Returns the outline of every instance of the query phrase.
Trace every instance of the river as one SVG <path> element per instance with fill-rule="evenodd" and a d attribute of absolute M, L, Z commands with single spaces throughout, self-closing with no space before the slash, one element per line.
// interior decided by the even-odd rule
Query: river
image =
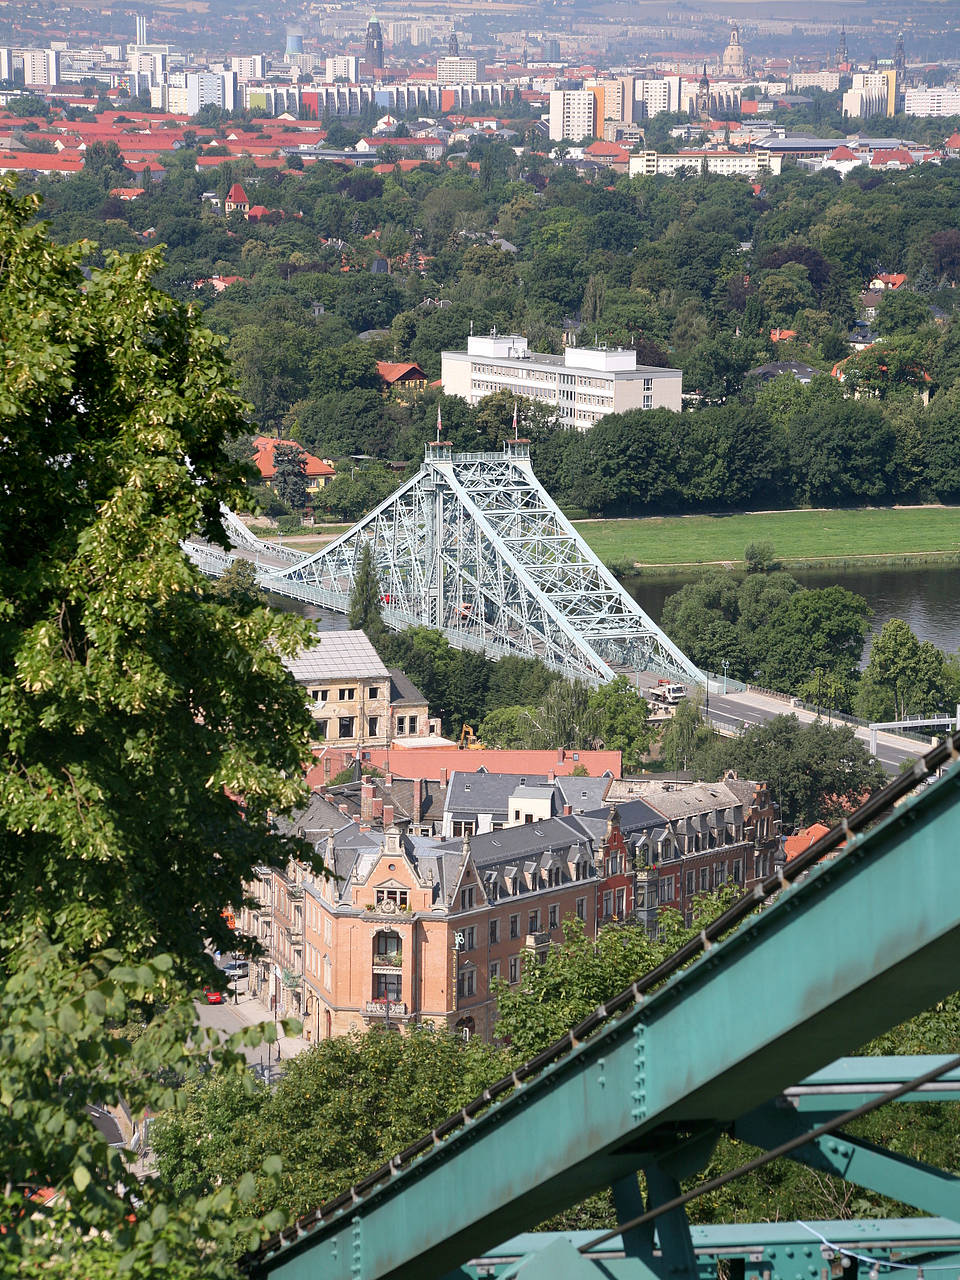
<path fill-rule="evenodd" d="M 949 654 L 960 650 L 960 566 L 933 566 L 926 568 L 892 568 L 836 570 L 822 569 L 791 571 L 805 587 L 816 588 L 838 585 L 865 597 L 872 611 L 871 632 L 878 632 L 886 621 L 894 617 L 905 620 L 920 640 L 928 640 Z M 665 599 L 686 583 L 701 575 L 694 573 L 667 577 L 632 576 L 624 579 L 624 585 L 653 620 L 659 623 Z M 864 661 L 871 641 L 868 634 L 864 654 Z"/>

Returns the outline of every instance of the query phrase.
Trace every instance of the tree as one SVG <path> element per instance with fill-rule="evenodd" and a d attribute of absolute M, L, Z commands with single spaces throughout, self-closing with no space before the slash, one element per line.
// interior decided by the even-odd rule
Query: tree
<path fill-rule="evenodd" d="M 903 332 L 913 333 L 931 320 L 930 306 L 915 293 L 900 289 L 884 291 L 877 306 L 876 317 L 876 331 L 883 336 Z"/>
<path fill-rule="evenodd" d="M 241 473 L 228 459 L 224 442 L 245 428 L 242 405 L 230 390 L 226 354 L 190 312 L 152 286 L 160 255 L 112 256 L 85 278 L 80 266 L 90 246 L 59 247 L 36 222 L 37 198 L 18 198 L 0 183 L 0 330 L 5 338 L 0 375 L 0 461 L 5 497 L 0 509 L 0 742 L 7 765 L 0 780 L 0 854 L 5 908 L 0 929 L 0 1093 L 17 1103 L 0 1111 L 1 1190 L 6 1257 L 28 1254 L 33 1268 L 60 1277 L 116 1273 L 121 1254 L 129 1276 L 146 1278 L 175 1257 L 178 1277 L 222 1276 L 233 1270 L 225 1215 L 241 1213 L 249 1182 L 211 1202 L 171 1198 L 164 1182 L 144 1181 L 96 1132 L 87 1108 L 124 1098 L 135 1113 L 172 1104 L 171 1081 L 197 1074 L 224 1055 L 196 1025 L 193 995 L 220 980 L 210 955 L 233 941 L 221 908 L 240 901 L 257 864 L 285 865 L 290 855 L 311 856 L 299 841 L 277 835 L 272 818 L 302 800 L 310 721 L 301 696 L 281 664 L 307 640 L 303 622 L 259 608 L 239 613 L 214 599 L 181 550 L 181 540 L 200 535 L 225 546 L 219 506 L 239 498 Z M 28 1196 L 37 1187 L 55 1187 L 63 1199 L 48 1207 Z"/>
<path fill-rule="evenodd" d="M 248 560 L 237 558 L 229 565 L 220 578 L 214 580 L 209 587 L 209 593 L 212 598 L 231 603 L 237 608 L 244 609 L 256 604 L 260 597 L 254 565 Z"/>
<path fill-rule="evenodd" d="M 306 474 L 306 457 L 302 448 L 293 442 L 282 442 L 275 445 L 274 454 L 275 475 L 274 484 L 280 499 L 296 510 L 301 510 L 307 505 Z"/>
<path fill-rule="evenodd" d="M 656 735 L 656 731 L 650 723 L 648 705 L 624 675 L 592 691 L 588 699 L 590 707 L 597 717 L 597 734 L 606 750 L 619 750 L 622 754 L 622 767 L 625 772 L 637 772 Z"/>
<path fill-rule="evenodd" d="M 258 1173 L 252 1203 L 259 1212 L 279 1209 L 286 1215 L 302 1215 L 344 1190 L 469 1101 L 508 1070 L 512 1059 L 501 1049 L 424 1026 L 407 1035 L 391 1035 L 375 1030 L 327 1039 L 290 1061 L 274 1091 L 260 1085 L 245 1089 L 233 1078 L 216 1074 L 191 1088 L 182 1109 L 168 1111 L 154 1122 L 152 1140 L 161 1173 L 181 1195 L 206 1194 L 252 1170 L 260 1171 L 266 1153 L 278 1153 L 287 1171 L 282 1181 Z"/>
<path fill-rule="evenodd" d="M 885 780 L 882 768 L 859 739 L 850 725 L 832 726 L 820 721 L 803 726 L 795 715 L 781 715 L 760 724 L 748 726 L 739 738 L 713 738 L 698 750 L 693 764 L 702 777 L 719 779 L 726 769 L 735 769 L 741 777 L 766 780 L 780 808 L 785 830 L 817 821 L 831 822 L 839 819 Z"/>
<path fill-rule="evenodd" d="M 702 711 L 704 698 L 698 689 L 694 694 L 681 700 L 675 709 L 674 714 L 662 732 L 662 756 L 673 772 L 686 771 L 698 748 L 713 737 L 712 732 L 703 720 Z"/>
<path fill-rule="evenodd" d="M 355 577 L 349 605 L 348 621 L 351 630 L 363 630 L 375 646 L 384 629 L 381 613 L 381 599 L 379 581 L 370 546 L 365 543 Z"/>
<path fill-rule="evenodd" d="M 858 697 L 858 708 L 865 717 L 874 721 L 902 719 L 908 715 L 937 712 L 944 708 L 946 679 L 943 653 L 929 642 L 920 643 L 906 622 L 899 619 L 889 619 L 873 640 Z"/>

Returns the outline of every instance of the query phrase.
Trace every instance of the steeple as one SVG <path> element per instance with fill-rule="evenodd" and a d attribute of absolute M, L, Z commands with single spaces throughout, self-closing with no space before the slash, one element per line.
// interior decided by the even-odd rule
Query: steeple
<path fill-rule="evenodd" d="M 458 37 L 455 31 L 451 31 L 448 42 L 448 55 L 454 57 L 459 56 L 460 50 Z"/>
<path fill-rule="evenodd" d="M 847 63 L 849 61 L 848 54 L 845 30 L 845 24 L 842 24 L 839 42 L 836 54 L 836 60 L 838 65 Z"/>
<path fill-rule="evenodd" d="M 382 30 L 376 15 L 372 13 L 366 32 L 365 51 L 365 60 L 369 67 L 377 69 L 382 69 L 384 65 L 383 56 L 383 39 Z"/>

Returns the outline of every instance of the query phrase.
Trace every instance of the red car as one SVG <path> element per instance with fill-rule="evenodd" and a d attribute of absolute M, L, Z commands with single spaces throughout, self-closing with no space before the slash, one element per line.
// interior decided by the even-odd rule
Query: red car
<path fill-rule="evenodd" d="M 204 988 L 203 993 L 206 998 L 208 1004 L 223 1004 L 223 997 L 221 992 L 212 988 Z"/>

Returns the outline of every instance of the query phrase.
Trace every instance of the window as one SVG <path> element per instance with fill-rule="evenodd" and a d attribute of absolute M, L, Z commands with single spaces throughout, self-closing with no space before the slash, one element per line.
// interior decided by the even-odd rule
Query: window
<path fill-rule="evenodd" d="M 686 874 L 686 895 L 692 895 L 695 891 L 695 872 L 689 869 Z"/>
<path fill-rule="evenodd" d="M 351 738 L 355 736 L 355 717 L 345 716 L 341 716 L 338 720 L 338 735 L 341 740 Z"/>
<path fill-rule="evenodd" d="M 374 998 L 396 1002 L 401 999 L 402 989 L 402 977 L 399 972 L 395 974 L 374 973 Z"/>
<path fill-rule="evenodd" d="M 328 696 L 328 690 L 324 689 L 314 689 L 309 692 L 311 692 L 311 696 L 314 702 L 326 703 Z"/>
<path fill-rule="evenodd" d="M 406 717 L 398 715 L 396 718 L 396 733 L 399 735 L 405 733 Z"/>
<path fill-rule="evenodd" d="M 511 984 L 517 982 L 519 975 L 519 957 L 513 955 L 509 960 L 508 972 L 509 976 L 508 979 Z"/>
<path fill-rule="evenodd" d="M 476 931 L 475 926 L 470 926 L 462 931 L 463 935 L 463 944 L 461 950 L 468 951 L 475 949 L 476 943 Z"/>
<path fill-rule="evenodd" d="M 674 901 L 674 880 L 672 875 L 661 879 L 658 884 L 658 899 L 661 904 Z"/>
<path fill-rule="evenodd" d="M 328 944 L 332 944 L 332 922 L 329 916 L 324 916 L 324 929 L 323 927 L 324 942 Z"/>
<path fill-rule="evenodd" d="M 469 997 L 476 994 L 476 972 L 474 968 L 471 967 L 463 969 L 459 974 L 457 988 L 459 997 Z"/>
<path fill-rule="evenodd" d="M 332 990 L 332 965 L 328 956 L 324 954 L 323 961 L 323 985 L 328 990 Z"/>
<path fill-rule="evenodd" d="M 701 867 L 699 875 L 700 891 L 704 892 L 709 890 L 709 867 Z"/>
<path fill-rule="evenodd" d="M 519 914 L 512 914 L 509 919 L 509 935 L 511 939 L 519 938 Z"/>
<path fill-rule="evenodd" d="M 500 977 L 500 961 L 491 961 L 489 967 L 489 978 L 491 982 Z"/>
<path fill-rule="evenodd" d="M 724 883 L 726 879 L 726 869 L 724 864 L 717 862 L 714 867 L 714 887 L 718 887 Z"/>
<path fill-rule="evenodd" d="M 514 821 L 519 822 L 521 816 L 519 810 L 514 810 Z"/>
<path fill-rule="evenodd" d="M 339 701 L 354 701 L 356 693 L 356 688 L 349 688 L 341 687 L 338 692 Z"/>
<path fill-rule="evenodd" d="M 733 861 L 733 875 L 732 873 L 733 882 L 738 885 L 742 884 L 742 862 L 739 858 Z"/>
<path fill-rule="evenodd" d="M 471 821 L 466 822 L 459 820 L 452 821 L 452 833 L 453 837 L 457 837 L 470 836 L 474 834 L 475 824 Z M 470 905 L 473 905 L 472 900 Z"/>
<path fill-rule="evenodd" d="M 408 716 L 407 725 L 407 732 L 409 735 L 413 735 L 417 733 L 417 728 L 418 724 L 417 717 L 412 715 Z"/>
<path fill-rule="evenodd" d="M 613 913 L 613 895 L 612 891 L 606 891 L 603 895 L 603 918 L 609 918 Z"/>
<path fill-rule="evenodd" d="M 315 725 L 315 736 L 318 741 L 322 741 L 326 739 L 328 731 L 328 721 L 324 720 L 318 720 Z"/>
<path fill-rule="evenodd" d="M 489 924 L 489 942 L 493 945 L 498 944 L 500 940 L 500 923 L 499 919 L 492 919 Z"/>
<path fill-rule="evenodd" d="M 379 905 L 389 902 L 394 904 L 401 909 L 406 909 L 408 905 L 408 891 L 395 889 L 376 889 L 376 904 Z"/>
<path fill-rule="evenodd" d="M 465 910 L 473 908 L 475 903 L 475 886 L 470 885 L 461 890 L 460 899 L 461 909 Z"/>
<path fill-rule="evenodd" d="M 558 927 L 558 907 L 552 904 L 549 908 L 549 920 L 548 927 L 551 931 Z"/>
<path fill-rule="evenodd" d="M 377 736 L 379 729 L 379 717 L 375 716 L 367 717 L 367 730 L 368 736 L 373 737 Z"/>
<path fill-rule="evenodd" d="M 532 824 L 534 821 L 534 816 L 531 814 L 524 814 L 524 824 Z"/>
<path fill-rule="evenodd" d="M 376 935 L 376 952 L 377 956 L 398 956 L 401 952 L 401 940 L 398 934 L 390 932 L 381 932 Z"/>
<path fill-rule="evenodd" d="M 535 933 L 539 931 L 540 927 L 540 916 L 539 909 L 529 912 L 528 921 L 528 933 Z"/>
<path fill-rule="evenodd" d="M 586 914 L 586 897 L 580 897 L 576 899 L 576 915 L 579 920 L 585 920 Z"/>
<path fill-rule="evenodd" d="M 620 888 L 616 890 L 615 905 L 615 910 L 618 918 L 623 919 L 625 915 L 625 888 Z"/>
<path fill-rule="evenodd" d="M 380 690 L 379 686 L 370 686 L 368 690 L 368 699 L 375 700 L 380 697 Z"/>

